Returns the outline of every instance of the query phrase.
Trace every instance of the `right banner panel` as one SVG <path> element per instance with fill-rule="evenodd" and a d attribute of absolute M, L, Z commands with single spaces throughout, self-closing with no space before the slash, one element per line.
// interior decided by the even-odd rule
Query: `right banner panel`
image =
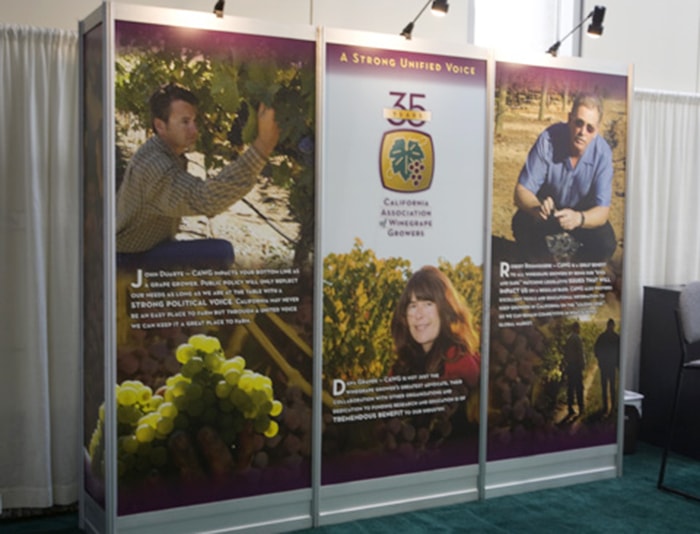
<path fill-rule="evenodd" d="M 617 412 L 625 197 L 628 100 L 628 76 L 560 68 L 497 62 L 495 71 L 492 232 L 492 262 L 488 440 L 487 460 L 491 461 L 615 443 L 617 438 Z"/>

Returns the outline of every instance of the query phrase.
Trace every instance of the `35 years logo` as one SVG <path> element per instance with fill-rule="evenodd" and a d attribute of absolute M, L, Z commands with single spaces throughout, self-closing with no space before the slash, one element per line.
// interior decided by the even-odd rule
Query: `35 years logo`
<path fill-rule="evenodd" d="M 385 132 L 382 139 L 380 154 L 380 173 L 383 186 L 389 190 L 408 193 L 427 190 L 432 183 L 434 167 L 434 150 L 432 136 L 419 130 L 405 128 L 406 124 L 418 129 L 431 119 L 431 114 L 420 102 L 426 95 L 415 93 L 389 92 L 395 99 L 393 107 L 384 109 L 384 117 L 395 129 Z"/>

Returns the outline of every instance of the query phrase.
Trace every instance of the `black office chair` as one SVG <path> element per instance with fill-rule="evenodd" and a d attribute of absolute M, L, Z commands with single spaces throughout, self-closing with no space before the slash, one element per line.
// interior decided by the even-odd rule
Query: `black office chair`
<path fill-rule="evenodd" d="M 700 501 L 700 495 L 692 494 L 677 488 L 670 487 L 664 483 L 669 450 L 671 446 L 675 428 L 683 383 L 683 377 L 686 372 L 700 371 L 700 359 L 689 360 L 689 346 L 700 342 L 700 280 L 687 284 L 681 291 L 676 312 L 676 319 L 681 351 L 681 359 L 678 370 L 670 425 L 665 446 L 663 452 L 657 487 L 661 490 L 684 496 L 690 499 Z"/>

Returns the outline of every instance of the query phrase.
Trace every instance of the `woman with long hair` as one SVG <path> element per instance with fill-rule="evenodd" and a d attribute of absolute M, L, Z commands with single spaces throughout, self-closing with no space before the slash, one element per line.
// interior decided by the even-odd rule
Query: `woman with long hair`
<path fill-rule="evenodd" d="M 471 390 L 478 384 L 480 373 L 480 358 L 478 336 L 474 330 L 470 311 L 446 275 L 434 266 L 424 266 L 412 275 L 397 304 L 391 324 L 391 330 L 398 359 L 391 370 L 393 375 L 436 374 L 445 379 L 461 378 Z"/>

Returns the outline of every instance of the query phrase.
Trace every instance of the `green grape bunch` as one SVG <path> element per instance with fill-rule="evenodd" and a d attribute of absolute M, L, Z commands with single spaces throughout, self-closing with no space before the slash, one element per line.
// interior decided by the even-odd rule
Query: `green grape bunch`
<path fill-rule="evenodd" d="M 255 433 L 271 439 L 279 433 L 279 423 L 274 419 L 282 414 L 283 404 L 274 398 L 273 384 L 270 378 L 246 368 L 246 362 L 242 355 L 227 359 L 217 338 L 197 333 L 176 349 L 175 356 L 181 365 L 180 372 L 168 378 L 164 386 L 154 393 L 151 388 L 136 380 L 127 380 L 116 386 L 117 435 L 118 439 L 117 462 L 120 479 L 142 479 L 155 473 L 161 475 L 176 474 L 191 469 L 190 461 L 177 456 L 184 438 L 188 443 L 201 442 L 201 436 L 215 434 L 218 442 L 225 445 L 224 450 L 202 451 L 203 455 L 219 467 L 211 466 L 212 471 L 227 471 L 220 466 L 231 466 L 230 452 L 239 449 L 244 453 L 246 448 L 239 443 Z M 103 475 L 104 469 L 101 447 L 104 440 L 104 405 L 99 410 L 98 423 L 89 446 L 92 472 Z"/>

